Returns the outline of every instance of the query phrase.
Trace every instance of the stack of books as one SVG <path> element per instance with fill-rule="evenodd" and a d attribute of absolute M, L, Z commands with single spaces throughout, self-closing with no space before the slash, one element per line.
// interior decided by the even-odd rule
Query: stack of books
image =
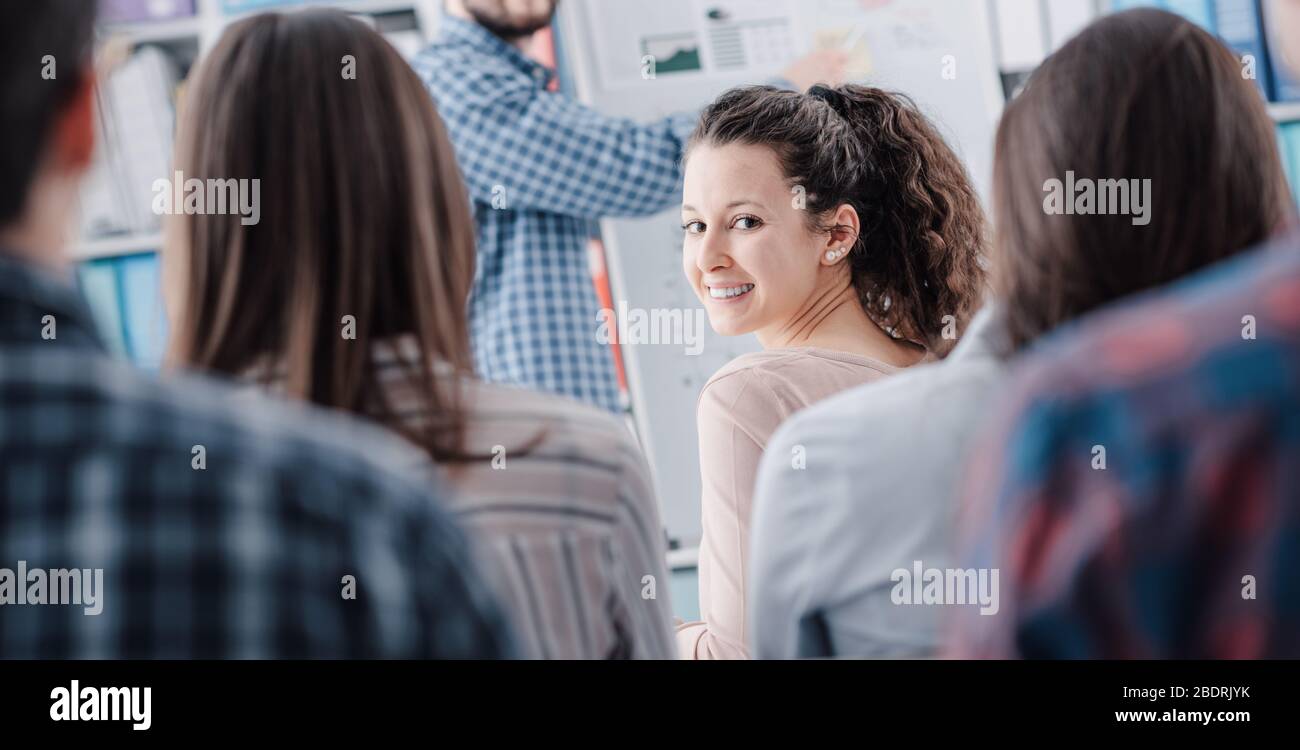
<path fill-rule="evenodd" d="M 1298 207 L 1300 207 L 1300 121 L 1281 123 L 1278 127 L 1278 138 L 1282 158 Z"/>

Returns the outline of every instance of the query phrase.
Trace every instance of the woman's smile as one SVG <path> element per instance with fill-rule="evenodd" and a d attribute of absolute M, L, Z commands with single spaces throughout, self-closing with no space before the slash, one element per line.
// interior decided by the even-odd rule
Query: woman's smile
<path fill-rule="evenodd" d="M 730 285 L 706 285 L 710 300 L 720 303 L 734 303 L 746 298 L 749 293 L 756 287 L 751 283 L 746 284 Z"/>

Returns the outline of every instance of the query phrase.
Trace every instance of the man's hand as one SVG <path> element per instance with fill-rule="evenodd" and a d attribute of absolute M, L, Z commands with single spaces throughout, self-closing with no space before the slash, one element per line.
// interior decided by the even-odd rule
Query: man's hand
<path fill-rule="evenodd" d="M 782 73 L 783 77 L 794 85 L 799 92 L 803 92 L 816 84 L 822 84 L 833 87 L 844 82 L 845 70 L 849 57 L 844 51 L 830 49 L 815 51 L 797 60 Z"/>

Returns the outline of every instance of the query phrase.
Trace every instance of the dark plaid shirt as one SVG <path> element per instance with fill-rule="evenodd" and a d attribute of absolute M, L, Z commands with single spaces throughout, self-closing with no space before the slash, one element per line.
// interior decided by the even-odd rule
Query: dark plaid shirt
<path fill-rule="evenodd" d="M 408 478 L 405 470 L 421 461 L 401 441 L 356 422 L 295 406 L 240 398 L 216 383 L 186 377 L 157 381 L 104 354 L 79 294 L 53 276 L 0 257 L 0 658 L 130 658 L 503 657 L 513 653 L 500 612 L 471 566 L 465 540 L 430 496 L 428 478 Z M 98 615 L 79 605 L 17 603 L 13 583 L 21 562 L 27 569 L 103 569 Z M 345 598 L 344 576 L 355 578 L 355 598 Z"/>

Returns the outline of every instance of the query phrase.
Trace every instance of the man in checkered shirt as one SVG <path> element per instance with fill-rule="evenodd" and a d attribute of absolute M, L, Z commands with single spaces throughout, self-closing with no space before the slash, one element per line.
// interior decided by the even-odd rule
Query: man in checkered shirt
<path fill-rule="evenodd" d="M 600 306 L 588 271 L 586 246 L 599 218 L 649 216 L 678 203 L 679 167 L 684 145 L 696 123 L 696 112 L 678 114 L 648 124 L 607 116 L 548 89 L 554 73 L 526 55 L 534 33 L 549 24 L 558 0 L 447 0 L 439 38 L 418 56 L 414 66 L 429 87 L 447 126 L 475 207 L 479 245 L 477 273 L 470 300 L 471 330 L 477 369 L 484 378 L 570 396 L 613 411 L 621 409 L 612 353 L 596 339 Z M 803 90 L 814 83 L 838 83 L 847 57 L 841 52 L 819 52 L 799 60 L 783 73 L 782 85 Z"/>
<path fill-rule="evenodd" d="M 237 402 L 225 385 L 183 377 L 160 382 L 106 356 L 83 302 L 61 265 L 63 238 L 93 146 L 93 77 L 90 66 L 95 4 L 81 0 L 10 3 L 0 28 L 0 658 L 493 658 L 513 655 L 501 615 L 470 564 L 466 541 L 421 480 L 405 473 L 422 460 L 411 448 L 375 428 L 289 404 Z M 42 76 L 48 55 L 55 60 L 54 77 Z M 83 576 L 74 584 L 62 575 L 74 570 Z"/>

